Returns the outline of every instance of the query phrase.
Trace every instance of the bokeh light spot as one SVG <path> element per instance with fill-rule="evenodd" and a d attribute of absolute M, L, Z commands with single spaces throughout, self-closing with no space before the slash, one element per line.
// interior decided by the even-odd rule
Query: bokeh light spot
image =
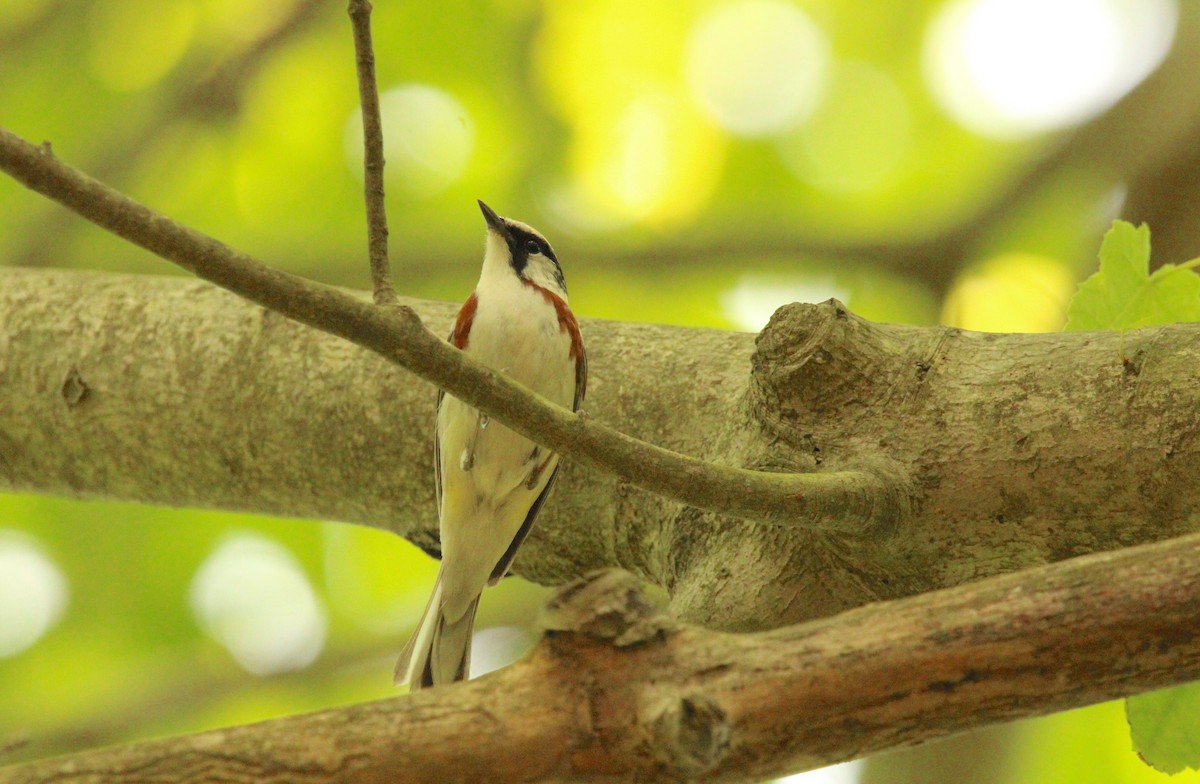
<path fill-rule="evenodd" d="M 194 614 L 205 631 L 227 648 L 240 665 L 251 673 L 262 675 L 300 669 L 312 663 L 323 648 L 327 624 L 325 612 L 304 572 L 292 554 L 276 541 L 251 533 L 237 533 L 219 544 L 197 571 L 191 587 L 190 600 Z"/>
<path fill-rule="evenodd" d="M 475 146 L 474 126 L 465 107 L 446 91 L 428 85 L 410 84 L 390 89 L 380 95 L 380 113 L 384 131 L 385 177 L 389 194 L 398 193 L 411 198 L 425 198 L 439 193 L 460 178 L 466 170 Z M 361 173 L 363 150 L 363 137 L 360 111 L 356 108 L 349 119 L 345 136 L 347 161 L 353 170 Z"/>
<path fill-rule="evenodd" d="M 1179 10 L 1173 0 L 956 0 L 945 7 L 931 25 L 926 38 L 924 54 L 926 80 L 941 106 L 962 125 L 981 134 L 1000 138 L 1024 136 L 1081 122 L 1106 108 L 1153 70 L 1166 54 L 1174 35 Z"/>
<path fill-rule="evenodd" d="M 776 780 L 775 784 L 856 784 L 860 779 L 864 767 L 862 759 L 843 763 L 789 776 Z"/>
<path fill-rule="evenodd" d="M 314 235 L 320 234 L 323 241 L 337 233 L 331 225 L 343 209 L 348 215 L 361 217 L 361 200 L 349 207 L 332 197 L 345 182 L 329 182 L 344 171 L 346 123 L 356 92 L 347 93 L 344 76 L 329 65 L 344 54 L 344 42 L 329 36 L 303 37 L 282 48 L 264 62 L 261 72 L 247 84 L 240 121 L 236 126 L 232 181 L 236 207 L 245 226 L 252 229 L 257 241 L 271 240 L 302 248 L 302 252 L 315 252 Z M 353 170 L 361 177 L 362 154 L 360 145 Z"/>
<path fill-rule="evenodd" d="M 1065 312 L 1075 288 L 1074 278 L 1068 268 L 1057 259 L 1033 253 L 1005 253 L 987 260 L 962 274 L 954 284 L 943 305 L 942 323 L 973 330 L 999 332 L 1047 332 L 1060 330 L 1065 320 Z"/>
<path fill-rule="evenodd" d="M 850 294 L 848 290 L 837 285 L 831 276 L 810 277 L 750 274 L 742 277 L 734 287 L 722 295 L 721 304 L 728 319 L 738 328 L 757 333 L 764 328 L 774 312 L 781 306 L 795 302 L 815 303 L 834 298 L 847 302 Z"/>
<path fill-rule="evenodd" d="M 526 630 L 510 626 L 494 626 L 478 630 L 473 638 L 470 668 L 470 677 L 475 678 L 502 668 L 516 661 L 528 651 L 537 640 Z"/>
<path fill-rule="evenodd" d="M 670 144 L 670 112 L 659 102 L 652 99 L 640 99 L 630 104 L 615 125 L 618 145 L 605 175 L 609 191 L 634 213 L 643 213 L 653 208 L 667 186 L 670 174 L 668 157 L 662 154 Z"/>
<path fill-rule="evenodd" d="M 288 18 L 300 0 L 258 0 L 252 3 L 229 2 L 207 3 L 203 7 L 206 25 L 214 30 L 224 42 L 250 42 L 266 34 L 283 20 Z"/>
<path fill-rule="evenodd" d="M 439 563 L 401 538 L 380 530 L 337 523 L 325 523 L 323 527 L 323 567 L 325 592 L 333 610 L 339 618 L 346 618 L 369 631 L 398 638 L 419 621 L 428 593 L 436 578 Z"/>
<path fill-rule="evenodd" d="M 909 107 L 903 95 L 889 76 L 869 64 L 857 62 L 843 62 L 835 67 L 825 97 L 807 122 L 779 138 L 779 153 L 798 177 L 821 189 L 842 193 L 865 192 L 887 180 L 898 168 L 910 146 L 911 122 Z"/>
<path fill-rule="evenodd" d="M 164 3 L 157 0 L 121 0 L 117 2 L 99 2 L 91 5 L 91 68 L 98 80 L 109 88 L 118 91 L 132 91 L 142 89 L 157 83 L 182 57 L 192 39 L 196 24 L 194 7 L 192 3 L 172 2 Z"/>
<path fill-rule="evenodd" d="M 581 126 L 573 150 L 573 167 L 581 181 L 585 197 L 579 203 L 590 203 L 622 219 L 662 224 L 690 216 L 708 199 L 716 185 L 723 162 L 724 144 L 720 134 L 683 100 L 669 93 L 648 91 L 607 117 L 597 117 L 591 125 Z"/>
<path fill-rule="evenodd" d="M 33 540 L 16 532 L 0 530 L 0 658 L 10 657 L 32 646 L 57 623 L 66 607 L 68 596 L 67 582 L 61 571 Z"/>
<path fill-rule="evenodd" d="M 571 123 L 584 123 L 608 113 L 615 106 L 623 105 L 647 89 L 683 90 L 680 66 L 688 34 L 694 23 L 695 11 L 690 3 L 647 3 L 642 0 L 576 0 L 569 3 L 546 3 L 539 9 L 544 19 L 536 34 L 530 55 L 545 101 Z"/>
<path fill-rule="evenodd" d="M 824 85 L 829 57 L 829 45 L 823 33 L 802 10 L 781 0 L 744 0 L 716 7 L 699 20 L 692 31 L 685 56 L 686 80 L 695 99 L 721 127 L 738 136 L 759 136 L 777 133 L 801 122 L 814 107 Z"/>

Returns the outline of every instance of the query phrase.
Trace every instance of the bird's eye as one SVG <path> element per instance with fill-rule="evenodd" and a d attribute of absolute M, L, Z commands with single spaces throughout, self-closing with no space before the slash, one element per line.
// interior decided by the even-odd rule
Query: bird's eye
<path fill-rule="evenodd" d="M 535 239 L 530 238 L 525 241 L 525 250 L 531 255 L 535 255 L 541 252 L 539 244 Z"/>

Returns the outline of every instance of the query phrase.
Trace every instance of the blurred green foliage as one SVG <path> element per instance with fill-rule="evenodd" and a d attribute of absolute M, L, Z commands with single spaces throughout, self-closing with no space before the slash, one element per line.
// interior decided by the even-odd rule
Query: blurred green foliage
<path fill-rule="evenodd" d="M 388 148 L 389 217 L 396 278 L 404 294 L 460 301 L 474 284 L 484 235 L 474 198 L 544 229 L 563 260 L 576 312 L 584 316 L 754 330 L 784 301 L 837 296 L 867 318 L 995 330 L 1052 330 L 1061 327 L 1075 283 L 1092 270 L 1100 233 L 1121 210 L 1124 175 L 1085 163 L 1096 149 L 1069 165 L 1039 169 L 1074 140 L 1069 124 L 998 138 L 960 124 L 931 85 L 931 40 L 966 0 L 805 0 L 801 2 L 451 0 L 441 3 L 377 3 L 374 28 Z M 128 739 L 216 726 L 391 694 L 391 660 L 424 602 L 436 566 L 413 547 L 374 530 L 198 511 L 8 496 L 0 499 L 0 528 L 34 574 L 49 568 L 65 585 L 65 605 L 46 607 L 44 635 L 0 660 L 0 763 Z M 0 4 L 0 124 L 30 139 L 51 141 L 58 156 L 180 220 L 283 268 L 341 285 L 367 285 L 353 53 L 344 1 L 116 0 L 6 0 Z M 273 566 L 308 584 L 322 634 L 317 660 L 298 671 L 251 676 L 206 629 L 194 599 L 198 572 L 230 540 L 278 543 L 289 556 Z M 178 271 L 0 178 L 0 263 L 174 274 Z M 1103 707 L 1028 723 L 1012 782 L 1151 781 L 1159 774 L 1127 772 L 1128 737 L 1113 732 L 1115 709 Z M 479 627 L 527 626 L 544 592 L 510 579 L 484 601 Z M 1075 37 L 1069 27 L 1056 39 L 1066 63 Z"/>

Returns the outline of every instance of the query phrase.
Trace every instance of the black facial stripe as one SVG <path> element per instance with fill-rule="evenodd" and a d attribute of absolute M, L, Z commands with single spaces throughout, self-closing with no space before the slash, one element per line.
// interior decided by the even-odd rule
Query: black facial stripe
<path fill-rule="evenodd" d="M 510 223 L 507 227 L 508 235 L 506 239 L 512 259 L 512 266 L 517 274 L 521 275 L 528 263 L 530 255 L 525 246 L 532 239 L 539 248 L 540 253 L 552 261 L 554 269 L 554 277 L 561 287 L 566 291 L 566 285 L 560 265 L 554 252 L 545 240 L 536 235 Z"/>
<path fill-rule="evenodd" d="M 510 227 L 509 233 L 506 239 L 509 248 L 511 259 L 511 264 L 513 268 L 518 275 L 522 274 L 528 262 L 528 254 L 524 246 L 524 240 L 519 231 Z"/>

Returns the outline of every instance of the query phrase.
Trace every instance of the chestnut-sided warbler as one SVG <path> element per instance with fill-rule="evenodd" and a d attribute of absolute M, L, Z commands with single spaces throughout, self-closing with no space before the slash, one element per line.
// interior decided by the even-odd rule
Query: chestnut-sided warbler
<path fill-rule="evenodd" d="M 472 627 L 482 589 L 503 579 L 553 486 L 559 463 L 558 456 L 451 396 L 439 392 L 435 447 L 435 463 L 442 555 L 441 566 L 425 614 L 397 661 L 395 681 L 408 683 L 411 690 L 468 678 Z M 460 310 L 449 342 L 557 404 L 578 410 L 586 392 L 587 359 L 577 322 L 568 306 L 565 280 L 556 256 L 544 237 L 528 225 L 501 217 L 480 200 L 488 231 L 480 281 Z"/>

